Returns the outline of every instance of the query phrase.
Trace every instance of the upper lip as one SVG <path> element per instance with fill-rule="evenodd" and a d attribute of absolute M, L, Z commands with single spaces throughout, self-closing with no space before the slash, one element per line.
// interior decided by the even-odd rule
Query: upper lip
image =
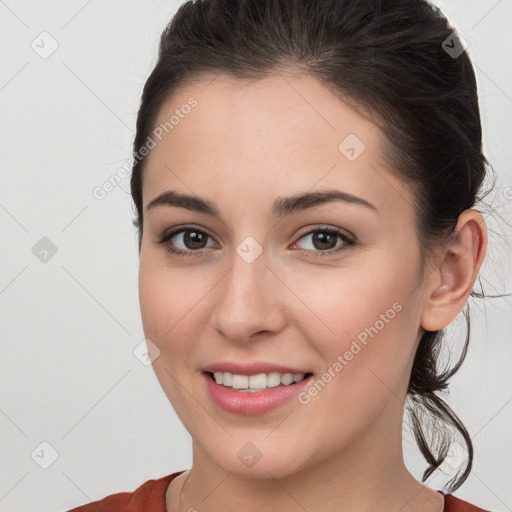
<path fill-rule="evenodd" d="M 214 372 L 219 371 L 242 375 L 255 375 L 263 373 L 278 372 L 283 374 L 288 373 L 294 374 L 309 373 L 308 370 L 299 369 L 273 363 L 259 362 L 255 362 L 243 364 L 239 363 L 226 361 L 227 362 L 220 362 L 211 364 L 203 368 L 203 371 L 208 372 Z"/>

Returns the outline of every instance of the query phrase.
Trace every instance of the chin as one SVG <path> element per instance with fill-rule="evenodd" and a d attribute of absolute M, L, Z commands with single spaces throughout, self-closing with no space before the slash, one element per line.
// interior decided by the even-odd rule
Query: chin
<path fill-rule="evenodd" d="M 299 472 L 312 464 L 303 458 L 304 453 L 299 454 L 303 457 L 298 458 L 299 443 L 294 443 L 288 447 L 267 441 L 249 441 L 245 438 L 238 440 L 234 438 L 229 442 L 223 443 L 216 443 L 209 452 L 209 458 L 226 472 L 242 478 L 260 479 L 265 480 L 272 478 L 282 479 Z"/>

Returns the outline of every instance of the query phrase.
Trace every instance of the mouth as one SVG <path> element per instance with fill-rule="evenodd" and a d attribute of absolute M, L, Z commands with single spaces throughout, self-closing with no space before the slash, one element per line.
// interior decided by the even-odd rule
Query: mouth
<path fill-rule="evenodd" d="M 276 383 L 276 376 L 271 374 L 244 375 L 228 374 L 226 383 L 222 382 L 226 372 L 217 372 L 203 371 L 206 392 L 214 404 L 224 411 L 232 414 L 253 416 L 267 413 L 286 404 L 294 404 L 291 400 L 305 390 L 313 378 L 313 374 L 309 372 L 302 374 L 296 374 L 291 380 L 292 374 L 282 374 L 283 382 Z M 261 375 L 270 377 L 270 381 L 264 382 Z M 252 378 L 249 384 L 248 379 L 252 377 L 256 377 L 256 384 Z M 229 383 L 229 375 L 233 376 Z"/>

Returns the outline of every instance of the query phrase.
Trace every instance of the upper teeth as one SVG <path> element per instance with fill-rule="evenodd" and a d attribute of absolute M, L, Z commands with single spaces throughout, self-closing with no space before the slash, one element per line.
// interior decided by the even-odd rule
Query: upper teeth
<path fill-rule="evenodd" d="M 214 371 L 214 377 L 217 384 L 219 384 L 237 389 L 261 389 L 279 386 L 280 384 L 287 385 L 291 384 L 293 382 L 297 383 L 304 379 L 305 374 L 303 373 L 297 374 L 273 372 L 247 376 L 248 375 L 233 374 L 228 372 Z"/>

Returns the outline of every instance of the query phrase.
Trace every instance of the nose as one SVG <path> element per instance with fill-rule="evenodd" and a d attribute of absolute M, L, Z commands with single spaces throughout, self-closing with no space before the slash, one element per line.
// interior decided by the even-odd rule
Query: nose
<path fill-rule="evenodd" d="M 274 334 L 283 329 L 286 322 L 285 308 L 283 291 L 286 287 L 276 273 L 270 267 L 264 252 L 252 262 L 246 261 L 236 253 L 233 258 L 232 268 L 215 288 L 216 297 L 215 306 L 212 315 L 212 321 L 214 328 L 228 339 L 237 342 L 244 342 L 253 341 L 255 337 Z"/>

